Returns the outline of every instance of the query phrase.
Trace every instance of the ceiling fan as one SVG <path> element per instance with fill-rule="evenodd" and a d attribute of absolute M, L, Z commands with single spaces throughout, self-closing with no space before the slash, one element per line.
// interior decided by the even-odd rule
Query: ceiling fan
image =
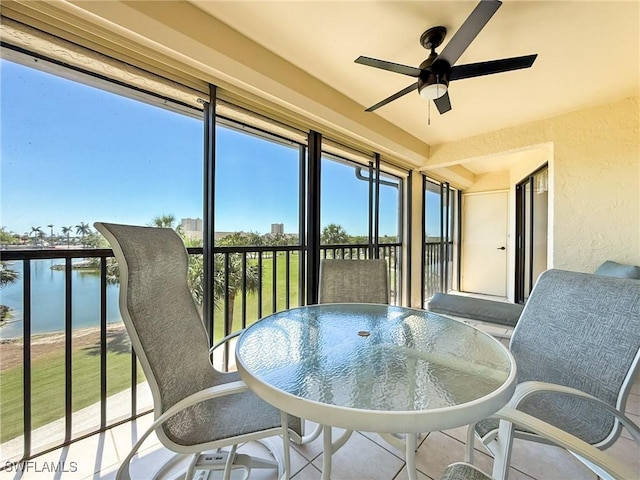
<path fill-rule="evenodd" d="M 425 99 L 433 100 L 440 114 L 448 112 L 451 108 L 448 87 L 450 81 L 486 75 L 531 67 L 538 54 L 454 66 L 455 63 L 502 4 L 499 0 L 481 0 L 439 55 L 435 50 L 443 41 L 447 32 L 446 27 L 438 26 L 427 29 L 420 37 L 420 44 L 432 53 L 422 62 L 418 68 L 363 56 L 358 57 L 354 62 L 361 64 L 417 78 L 417 82 L 366 109 L 366 111 L 371 112 L 415 90 Z"/>

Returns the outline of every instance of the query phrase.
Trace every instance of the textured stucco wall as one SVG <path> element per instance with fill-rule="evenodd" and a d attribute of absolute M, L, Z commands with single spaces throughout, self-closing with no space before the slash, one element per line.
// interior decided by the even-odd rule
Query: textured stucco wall
<path fill-rule="evenodd" d="M 640 102 L 638 96 L 607 104 L 573 112 L 556 117 L 498 131 L 459 141 L 432 147 L 428 167 L 434 167 L 455 161 L 491 155 L 549 143 L 553 145 L 553 158 L 549 165 L 550 183 L 550 209 L 549 267 L 590 272 L 606 259 L 640 265 Z"/>

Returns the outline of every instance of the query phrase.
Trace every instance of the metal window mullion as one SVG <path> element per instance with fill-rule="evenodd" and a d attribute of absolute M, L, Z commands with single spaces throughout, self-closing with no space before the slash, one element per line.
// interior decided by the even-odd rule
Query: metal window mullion
<path fill-rule="evenodd" d="M 443 204 L 444 190 L 444 186 L 442 183 L 438 186 L 440 187 L 440 204 L 439 215 L 440 213 L 439 226 L 440 231 L 439 250 L 439 289 L 442 293 L 444 286 L 444 281 L 443 277 L 444 269 L 443 261 L 444 257 L 444 215 Z"/>
<path fill-rule="evenodd" d="M 242 329 L 246 328 L 247 324 L 247 252 L 243 252 L 242 255 L 242 309 Z"/>
<path fill-rule="evenodd" d="M 262 277 L 263 269 L 263 251 L 260 251 L 258 257 L 258 292 L 257 290 L 258 296 L 258 306 L 257 315 L 258 319 L 263 317 L 262 311 L 263 293 L 263 275 Z"/>
<path fill-rule="evenodd" d="M 457 231 L 457 243 L 458 247 L 456 250 L 457 265 L 456 274 L 457 280 L 457 284 L 456 288 L 459 290 L 461 287 L 461 262 L 462 256 L 461 252 L 462 240 L 462 230 L 461 226 L 462 222 L 462 190 L 457 190 Z"/>
<path fill-rule="evenodd" d="M 443 292 L 447 293 L 448 289 L 449 268 L 450 242 L 450 201 L 451 189 L 449 183 L 446 181 L 444 185 L 446 198 L 444 213 L 445 218 L 444 220 L 445 238 L 443 266 Z"/>
<path fill-rule="evenodd" d="M 106 257 L 101 257 L 100 260 L 100 428 L 104 429 L 106 425 L 107 387 L 107 261 Z"/>
<path fill-rule="evenodd" d="M 30 260 L 26 259 L 23 262 L 23 458 L 26 459 L 30 457 L 31 453 L 32 427 L 32 392 L 31 349 L 31 267 Z"/>
<path fill-rule="evenodd" d="M 368 258 L 374 258 L 373 248 L 374 242 L 374 222 L 375 224 L 374 215 L 374 185 L 373 181 L 374 171 L 374 166 L 373 162 L 369 162 L 368 169 L 368 220 Z"/>
<path fill-rule="evenodd" d="M 405 293 L 405 298 L 406 304 L 410 307 L 412 307 L 412 263 L 412 214 L 413 210 L 412 193 L 413 189 L 412 182 L 413 171 L 409 171 L 406 183 L 407 186 L 405 198 L 407 198 L 406 216 L 402 214 L 401 232 L 405 232 L 406 258 L 406 273 L 404 276 L 408 287 Z M 400 201 L 403 202 L 403 195 L 400 196 Z M 404 220 L 406 218 L 406 223 Z"/>
<path fill-rule="evenodd" d="M 274 248 L 272 251 L 272 308 L 274 314 L 277 310 L 277 249 Z"/>
<path fill-rule="evenodd" d="M 204 144 L 203 177 L 203 260 L 203 317 L 205 328 L 209 337 L 210 346 L 214 344 L 214 318 L 213 311 L 214 303 L 213 294 L 214 258 L 213 250 L 215 243 L 215 174 L 216 158 L 215 154 L 216 144 L 216 113 L 217 89 L 215 85 L 210 85 L 210 102 L 204 104 Z"/>
<path fill-rule="evenodd" d="M 298 242 L 303 248 L 299 250 L 298 269 L 298 302 L 301 306 L 306 304 L 305 275 L 306 271 L 305 266 L 305 255 L 307 243 L 306 236 L 306 223 L 307 219 L 306 214 L 306 209 L 307 201 L 306 194 L 307 170 L 306 166 L 307 148 L 305 145 L 299 145 L 299 198 L 298 202 L 299 214 L 299 233 Z"/>
<path fill-rule="evenodd" d="M 529 192 L 530 208 L 529 231 L 529 259 L 528 257 L 529 265 L 529 288 L 527 294 L 528 296 L 530 294 L 533 287 L 534 279 L 534 203 L 535 197 L 534 186 L 535 188 L 534 179 L 533 173 L 529 178 Z"/>
<path fill-rule="evenodd" d="M 65 438 L 65 442 L 69 442 L 72 434 L 72 365 L 72 269 L 71 257 L 65 260 Z"/>
<path fill-rule="evenodd" d="M 231 318 L 230 311 L 231 305 L 230 298 L 230 256 L 229 252 L 225 252 L 224 255 L 224 301 L 224 323 L 223 338 L 230 334 L 232 330 L 232 326 L 233 318 Z"/>
<path fill-rule="evenodd" d="M 231 303 L 229 297 L 230 281 L 229 277 L 230 267 L 230 252 L 224 252 L 224 303 L 223 326 L 223 332 L 222 337 L 225 337 L 231 333 L 233 319 L 230 314 Z M 224 342 L 224 352 L 223 371 L 228 371 L 228 369 L 230 358 L 230 349 L 229 342 Z"/>
<path fill-rule="evenodd" d="M 521 236 L 521 219 L 522 211 L 521 202 L 522 204 L 521 192 L 522 188 L 520 184 L 517 184 L 515 190 L 516 203 L 515 208 L 516 215 L 515 222 L 515 267 L 514 290 L 514 299 L 515 303 L 519 303 L 522 297 L 521 290 L 521 256 L 520 252 L 521 250 L 520 246 L 521 242 L 520 238 Z"/>
<path fill-rule="evenodd" d="M 426 204 L 427 197 L 426 192 L 426 177 L 422 175 L 422 214 L 421 251 L 421 261 L 422 265 L 421 282 L 421 308 L 424 308 L 426 300 L 425 290 L 426 286 L 426 275 L 428 274 L 426 258 Z"/>
<path fill-rule="evenodd" d="M 292 253 L 290 250 L 285 252 L 286 257 L 285 270 L 285 309 L 289 309 L 290 307 L 290 261 Z"/>
<path fill-rule="evenodd" d="M 317 304 L 317 294 L 319 275 L 320 253 L 320 237 L 321 233 L 320 229 L 321 199 L 321 177 L 322 135 L 314 131 L 310 131 L 308 138 L 308 166 L 307 189 L 307 275 L 307 305 Z"/>
<path fill-rule="evenodd" d="M 373 205 L 374 213 L 374 248 L 375 258 L 378 259 L 379 257 L 379 219 L 380 197 L 380 153 L 375 153 L 375 190 L 374 207 Z"/>

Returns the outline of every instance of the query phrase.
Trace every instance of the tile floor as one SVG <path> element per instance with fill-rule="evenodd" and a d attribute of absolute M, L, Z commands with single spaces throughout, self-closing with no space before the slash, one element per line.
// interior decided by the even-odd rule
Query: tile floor
<path fill-rule="evenodd" d="M 9 468 L 0 473 L 0 480 L 25 480 L 40 479 L 67 480 L 96 479 L 113 480 L 120 463 L 137 439 L 152 422 L 150 413 L 133 422 L 124 424 L 37 458 L 21 473 Z M 403 452 L 396 450 L 376 434 L 355 431 L 349 441 L 333 457 L 332 479 L 337 480 L 394 480 L 407 478 Z M 514 480 L 594 480 L 598 478 L 567 452 L 556 447 L 536 444 L 516 440 L 511 463 L 510 478 Z M 446 465 L 464 459 L 465 426 L 451 430 L 430 433 L 420 440 L 417 452 L 418 479 L 438 479 Z M 321 478 L 322 458 L 322 436 L 305 446 L 293 446 L 291 458 L 293 480 L 315 480 Z M 132 463 L 132 480 L 150 479 L 172 456 L 152 434 Z M 626 430 L 609 452 L 638 472 L 637 478 L 627 480 L 640 480 L 640 450 Z M 636 424 L 640 424 L 640 379 L 635 380 L 627 406 L 627 414 Z M 263 446 L 254 442 L 241 447 L 240 451 L 265 458 L 270 456 Z M 474 461 L 481 469 L 491 472 L 492 458 L 479 450 Z M 253 470 L 251 480 L 275 480 L 278 476 L 272 471 Z M 163 478 L 176 479 L 187 462 L 181 459 Z M 281 444 L 274 438 L 275 445 Z M 52 472 L 56 468 L 63 471 Z"/>
<path fill-rule="evenodd" d="M 120 463 L 138 436 L 152 421 L 148 414 L 129 424 L 125 424 L 35 459 L 27 472 L 22 473 L 6 471 L 0 473 L 1 479 L 96 479 L 113 480 Z M 336 480 L 394 480 L 408 478 L 402 453 L 392 447 L 376 434 L 354 432 L 349 442 L 333 456 L 332 478 Z M 516 442 L 510 474 L 512 480 L 542 479 L 577 480 L 582 479 L 597 480 L 597 476 L 591 473 L 569 454 L 555 447 Z M 439 479 L 444 466 L 463 459 L 465 427 L 431 433 L 421 440 L 417 453 L 418 479 Z M 322 437 L 309 444 L 292 448 L 291 463 L 294 480 L 316 480 L 321 478 L 322 456 Z M 146 442 L 138 457 L 131 463 L 132 479 L 149 479 L 173 456 L 152 436 Z M 613 455 L 631 465 L 640 476 L 640 451 L 627 436 L 622 438 L 609 450 Z M 268 458 L 267 450 L 256 442 L 241 447 L 240 452 Z M 273 471 L 253 470 L 251 480 L 274 480 L 278 477 Z M 173 479 L 180 478 L 179 472 L 186 466 L 186 460 L 181 460 L 161 478 Z M 474 463 L 487 471 L 491 471 L 491 458 L 485 454 L 478 452 Z M 636 384 L 633 403 L 638 414 L 640 390 Z M 61 466 L 64 461 L 64 472 L 47 472 L 47 465 Z M 273 444 L 279 445 L 275 438 Z"/>
<path fill-rule="evenodd" d="M 151 422 L 151 415 L 146 415 L 134 422 L 125 424 L 35 459 L 28 470 L 22 474 L 8 470 L 0 472 L 0 479 L 27 480 L 48 478 L 57 480 L 86 479 L 112 480 L 120 463 L 138 437 Z M 333 457 L 332 478 L 336 480 L 391 480 L 407 478 L 403 454 L 391 446 L 376 434 L 355 432 L 349 440 Z M 510 478 L 516 480 L 534 479 L 545 480 L 598 480 L 595 476 L 564 450 L 553 447 L 515 441 Z M 465 427 L 430 433 L 420 441 L 417 453 L 417 465 L 420 479 L 438 479 L 446 464 L 463 460 Z M 292 447 L 292 471 L 294 480 L 313 480 L 321 478 L 322 456 L 322 439 L 320 437 L 308 445 Z M 139 456 L 132 461 L 132 476 L 133 480 L 150 478 L 172 456 L 152 434 L 143 446 Z M 609 452 L 632 467 L 640 475 L 640 450 L 625 432 Z M 636 380 L 630 396 L 627 412 L 636 423 L 640 423 L 640 381 Z M 251 443 L 242 447 L 239 451 L 269 458 L 263 445 Z M 491 471 L 491 458 L 479 451 L 476 455 L 476 465 L 486 470 Z M 277 475 L 270 471 L 253 470 L 251 478 L 258 480 L 275 480 Z M 167 473 L 166 478 L 177 478 L 180 470 L 187 463 L 183 460 Z M 49 465 L 64 467 L 65 472 L 46 472 Z"/>

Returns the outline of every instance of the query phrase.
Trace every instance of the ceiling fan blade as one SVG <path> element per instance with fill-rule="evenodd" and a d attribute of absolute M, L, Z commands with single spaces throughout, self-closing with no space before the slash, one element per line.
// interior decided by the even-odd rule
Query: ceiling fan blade
<path fill-rule="evenodd" d="M 364 111 L 371 112 L 399 98 L 417 89 L 419 84 L 417 82 L 411 85 L 404 89 L 398 92 L 370 107 Z"/>
<path fill-rule="evenodd" d="M 438 98 L 434 100 L 434 102 L 440 114 L 443 114 L 451 110 L 451 106 L 450 99 L 448 92 L 445 93 L 445 94 Z"/>
<path fill-rule="evenodd" d="M 474 77 L 487 75 L 531 67 L 537 57 L 537 53 L 532 55 L 495 60 L 457 66 L 452 68 L 449 77 L 450 81 Z"/>
<path fill-rule="evenodd" d="M 481 0 L 480 2 L 447 44 L 438 57 L 438 59 L 445 59 L 452 67 L 459 58 L 502 4 L 497 0 Z"/>
<path fill-rule="evenodd" d="M 381 60 L 363 56 L 359 56 L 355 61 L 356 63 L 381 69 L 397 73 L 414 77 L 419 77 L 421 70 L 418 68 Z"/>

